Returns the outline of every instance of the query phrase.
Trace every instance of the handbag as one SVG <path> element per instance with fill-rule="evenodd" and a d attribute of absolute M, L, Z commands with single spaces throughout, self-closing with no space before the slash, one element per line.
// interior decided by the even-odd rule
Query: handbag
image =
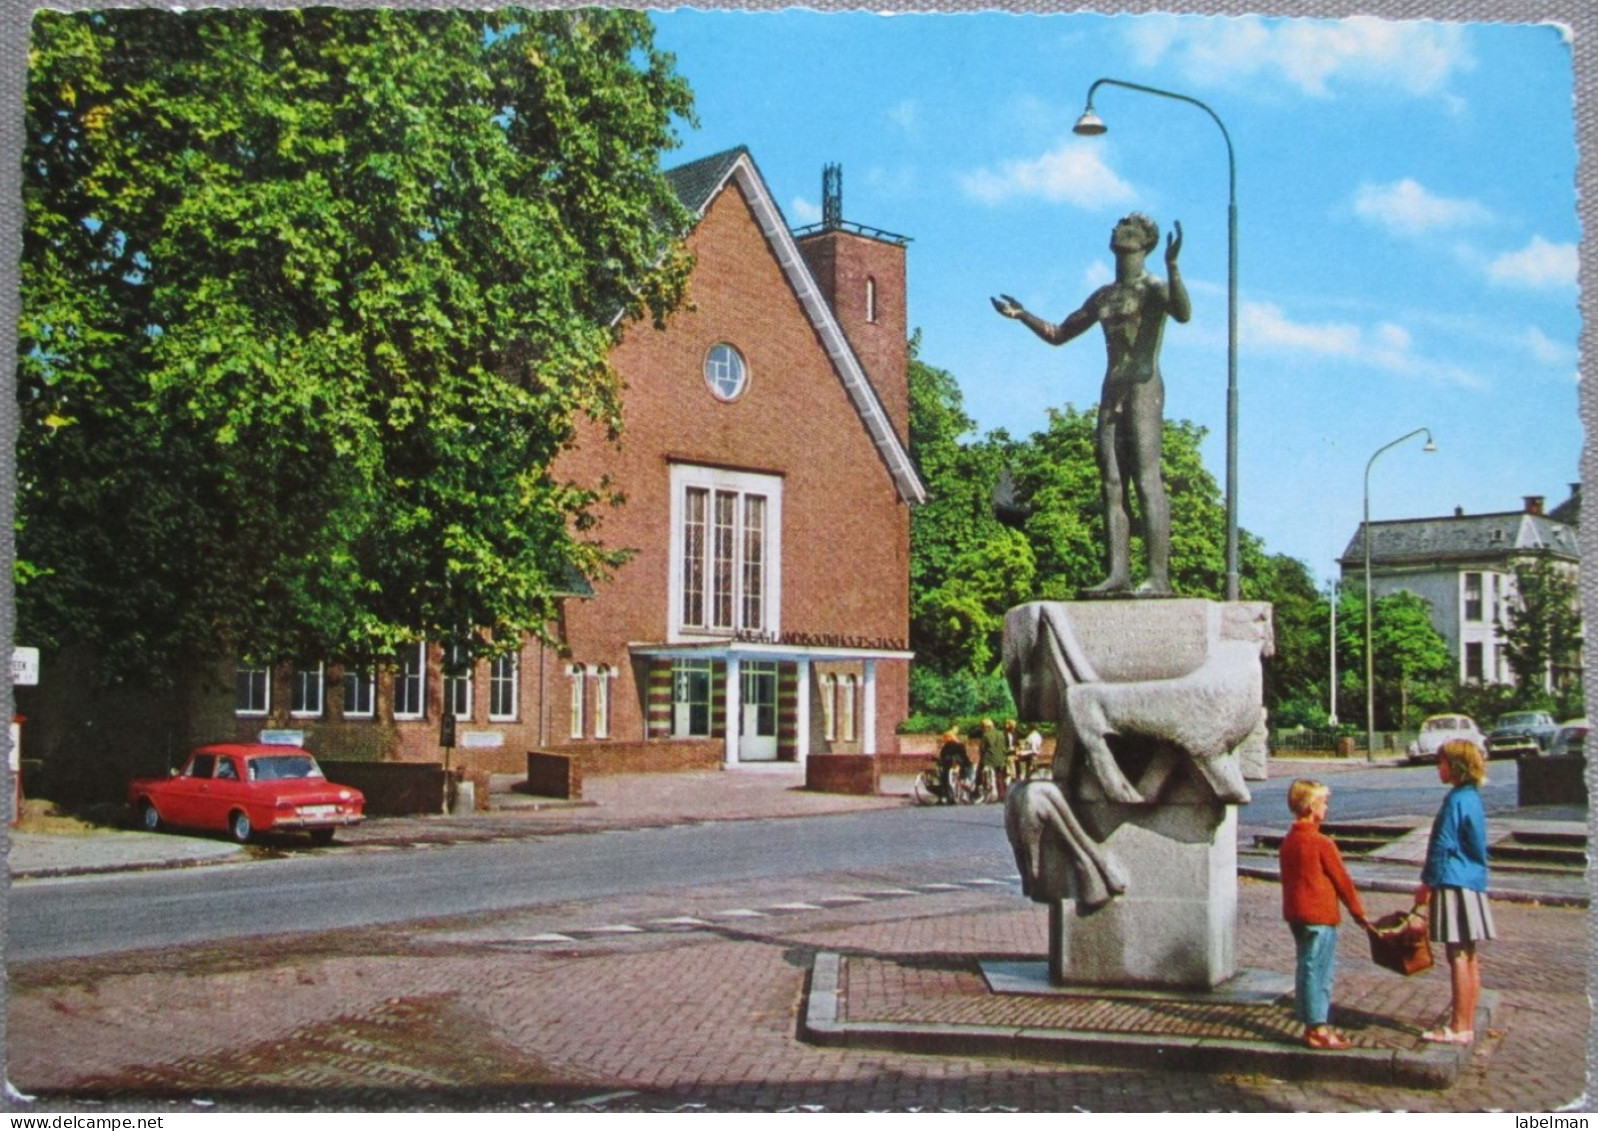
<path fill-rule="evenodd" d="M 1433 959 L 1427 931 L 1427 920 L 1412 910 L 1392 913 L 1373 921 L 1368 935 L 1372 961 L 1380 966 L 1405 976 L 1409 976 L 1432 968 Z"/>

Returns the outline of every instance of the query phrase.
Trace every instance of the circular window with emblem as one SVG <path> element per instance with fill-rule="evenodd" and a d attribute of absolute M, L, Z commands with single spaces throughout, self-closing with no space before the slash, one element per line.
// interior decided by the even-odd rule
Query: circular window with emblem
<path fill-rule="evenodd" d="M 719 343 L 710 349 L 706 356 L 704 367 L 705 380 L 712 394 L 722 401 L 733 401 L 743 392 L 747 384 L 748 372 L 744 358 L 734 347 L 725 343 Z"/>

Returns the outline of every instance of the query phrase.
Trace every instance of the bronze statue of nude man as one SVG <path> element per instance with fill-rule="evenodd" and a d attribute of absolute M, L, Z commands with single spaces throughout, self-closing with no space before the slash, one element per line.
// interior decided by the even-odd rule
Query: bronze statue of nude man
<path fill-rule="evenodd" d="M 1078 337 L 1095 323 L 1102 325 L 1107 347 L 1107 369 L 1099 403 L 1096 438 L 1109 552 L 1109 576 L 1082 596 L 1131 594 L 1130 529 L 1126 490 L 1129 479 L 1138 493 L 1148 559 L 1148 579 L 1136 589 L 1136 595 L 1170 596 L 1170 513 L 1161 473 L 1164 388 L 1158 362 L 1167 315 L 1182 324 L 1191 318 L 1191 305 L 1176 262 L 1183 242 L 1180 221 L 1176 222 L 1164 248 L 1168 282 L 1162 282 L 1145 270 L 1145 259 L 1159 244 L 1158 226 L 1149 217 L 1135 212 L 1117 222 L 1109 244 L 1116 261 L 1116 280 L 1094 292 L 1079 309 L 1057 325 L 1035 316 L 1008 294 L 990 300 L 1001 315 L 1019 320 L 1045 341 L 1057 346 Z"/>

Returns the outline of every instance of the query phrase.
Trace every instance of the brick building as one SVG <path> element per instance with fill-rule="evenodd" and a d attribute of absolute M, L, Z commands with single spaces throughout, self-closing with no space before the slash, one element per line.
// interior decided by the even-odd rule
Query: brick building
<path fill-rule="evenodd" d="M 271 728 L 297 729 L 317 754 L 437 760 L 443 715 L 455 716 L 455 762 L 515 771 L 529 749 L 584 749 L 587 772 L 802 760 L 812 752 L 892 752 L 896 725 L 908 711 L 909 510 L 926 490 L 909 462 L 905 238 L 842 221 L 838 171 L 828 168 L 824 223 L 791 233 L 747 150 L 739 148 L 682 166 L 667 175 L 697 222 L 687 241 L 695 260 L 687 302 L 660 331 L 645 321 L 626 327 L 612 360 L 624 383 L 620 444 L 589 424 L 557 466 L 558 477 L 590 486 L 606 475 L 626 504 L 605 512 L 596 536 L 633 554 L 609 579 L 566 598 L 555 631 L 561 649 L 527 640 L 518 655 L 478 663 L 469 676 L 445 679 L 438 648 L 420 644 L 393 669 L 374 672 L 237 670 L 231 729 L 241 739 Z"/>

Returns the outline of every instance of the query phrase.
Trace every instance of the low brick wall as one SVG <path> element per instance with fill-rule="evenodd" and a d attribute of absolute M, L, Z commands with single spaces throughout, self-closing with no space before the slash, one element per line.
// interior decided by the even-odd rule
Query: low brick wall
<path fill-rule="evenodd" d="M 450 760 L 451 767 L 473 771 L 480 771 L 484 774 L 521 774 L 525 768 L 525 748 L 519 747 L 474 748 L 456 747 L 451 751 Z"/>
<path fill-rule="evenodd" d="M 547 752 L 571 756 L 578 759 L 585 777 L 630 773 L 668 773 L 692 770 L 714 770 L 723 766 L 725 748 L 722 739 L 696 739 L 614 743 L 610 742 L 548 747 Z"/>
<path fill-rule="evenodd" d="M 1588 795 L 1585 780 L 1585 757 L 1580 755 L 1558 756 L 1553 757 L 1529 755 L 1518 758 L 1518 805 L 1523 806 L 1550 805 L 1587 805 Z"/>
<path fill-rule="evenodd" d="M 879 792 L 881 767 L 879 758 L 869 755 L 822 754 L 810 756 L 806 761 L 806 775 L 805 788 L 812 791 L 844 794 L 875 795 Z"/>
<path fill-rule="evenodd" d="M 581 798 L 583 777 L 580 759 L 566 754 L 536 751 L 530 751 L 525 754 L 526 784 L 527 791 L 536 796 L 576 800 Z"/>
<path fill-rule="evenodd" d="M 358 788 L 366 797 L 365 814 L 370 817 L 397 816 L 443 812 L 446 776 L 442 763 L 346 761 L 317 759 L 329 781 Z M 485 783 L 478 787 L 481 802 L 486 804 L 488 790 Z"/>

